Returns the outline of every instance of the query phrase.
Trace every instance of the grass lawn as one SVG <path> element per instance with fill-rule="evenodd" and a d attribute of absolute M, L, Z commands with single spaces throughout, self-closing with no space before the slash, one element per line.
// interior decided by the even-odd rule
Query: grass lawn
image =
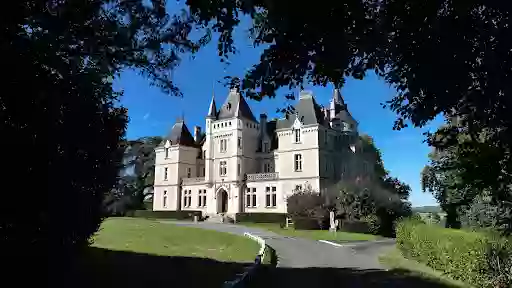
<path fill-rule="evenodd" d="M 416 261 L 407 259 L 403 257 L 398 249 L 392 248 L 386 253 L 380 256 L 379 255 L 379 260 L 383 265 L 391 270 L 400 270 L 404 274 L 408 276 L 413 276 L 431 280 L 439 283 L 446 287 L 460 288 L 465 287 L 463 288 L 471 287 L 471 286 L 456 280 L 450 278 L 444 275 L 440 272 L 434 270 L 427 266 Z"/>
<path fill-rule="evenodd" d="M 244 267 L 253 261 L 259 249 L 259 245 L 251 239 L 225 233 L 188 227 L 183 227 L 170 224 L 165 224 L 150 220 L 133 218 L 112 218 L 105 220 L 95 238 L 92 247 L 88 250 L 81 270 L 87 271 L 83 277 L 90 281 L 88 287 L 171 287 L 176 286 L 197 287 L 220 287 L 224 281 L 232 278 L 238 273 L 242 272 Z"/>
<path fill-rule="evenodd" d="M 378 238 L 377 236 L 369 234 L 354 233 L 338 231 L 336 233 L 330 232 L 327 230 L 296 230 L 292 228 L 281 228 L 279 224 L 271 223 L 237 223 L 244 226 L 262 228 L 274 232 L 274 233 L 286 236 L 304 238 L 315 240 L 326 240 L 338 242 L 357 241 L 363 241 L 374 240 Z"/>

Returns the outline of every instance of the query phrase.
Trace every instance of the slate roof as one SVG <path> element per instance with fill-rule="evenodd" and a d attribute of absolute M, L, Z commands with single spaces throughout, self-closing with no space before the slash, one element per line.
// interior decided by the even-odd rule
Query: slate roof
<path fill-rule="evenodd" d="M 252 121 L 258 123 L 251 110 L 244 98 L 236 89 L 231 89 L 224 103 L 218 112 L 216 119 L 227 119 L 235 117 L 239 117 L 247 119 Z"/>
<path fill-rule="evenodd" d="M 289 114 L 283 119 L 279 119 L 277 122 L 277 129 L 289 128 L 292 127 L 298 114 L 299 119 L 303 125 L 318 124 L 324 125 L 324 115 L 320 106 L 316 102 L 310 92 L 301 92 L 301 95 L 297 104 L 295 107 L 295 114 Z"/>
<path fill-rule="evenodd" d="M 216 119 L 217 117 L 217 110 L 215 100 L 213 96 L 212 95 L 212 99 L 210 104 L 208 113 L 207 118 L 211 118 Z"/>
<path fill-rule="evenodd" d="M 350 123 L 352 124 L 356 124 L 357 122 L 346 108 L 346 106 L 345 105 L 345 109 L 342 110 L 335 115 L 335 119 L 338 119 L 344 122 Z"/>
<path fill-rule="evenodd" d="M 168 139 L 171 143 L 172 146 L 177 144 L 187 146 L 195 147 L 197 146 L 195 142 L 194 138 L 185 124 L 183 119 L 178 119 L 171 129 L 167 136 L 163 140 L 161 146 L 165 145 L 165 144 Z"/>
<path fill-rule="evenodd" d="M 270 147 L 269 147 L 271 151 L 277 149 L 278 147 L 278 140 L 277 135 L 275 132 L 276 128 L 277 120 L 271 120 L 266 123 L 266 132 L 268 136 L 270 139 Z M 262 145 L 262 139 L 260 135 L 259 139 L 259 143 L 258 147 L 257 152 L 261 152 L 263 148 Z"/>

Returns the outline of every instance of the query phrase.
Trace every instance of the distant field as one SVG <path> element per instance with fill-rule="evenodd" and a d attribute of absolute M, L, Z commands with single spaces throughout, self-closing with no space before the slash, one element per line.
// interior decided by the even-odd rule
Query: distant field
<path fill-rule="evenodd" d="M 438 206 L 423 206 L 419 207 L 413 207 L 412 210 L 415 213 L 441 213 L 443 212 L 441 208 Z"/>

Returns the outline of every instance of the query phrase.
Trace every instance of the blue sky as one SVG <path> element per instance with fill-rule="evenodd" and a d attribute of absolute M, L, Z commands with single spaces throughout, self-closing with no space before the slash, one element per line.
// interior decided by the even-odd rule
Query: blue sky
<path fill-rule="evenodd" d="M 125 71 L 115 83 L 116 87 L 125 91 L 121 104 L 128 108 L 130 120 L 127 133 L 129 139 L 145 136 L 166 134 L 179 116 L 184 115 L 187 126 L 191 129 L 195 125 L 204 126 L 204 118 L 207 113 L 210 100 L 214 93 L 218 105 L 222 104 L 229 90 L 217 82 L 225 76 L 242 76 L 246 70 L 258 61 L 262 49 L 253 48 L 246 39 L 245 31 L 238 29 L 235 39 L 238 44 L 239 53 L 231 58 L 231 65 L 222 64 L 217 55 L 215 43 L 211 43 L 197 54 L 194 60 L 187 56 L 182 62 L 178 69 L 174 71 L 174 80 L 184 95 L 183 99 L 164 94 L 157 88 L 150 86 L 148 81 L 131 71 Z M 341 91 L 351 113 L 360 122 L 360 132 L 368 134 L 373 137 L 382 154 L 385 167 L 393 176 L 397 177 L 411 186 L 413 191 L 410 199 L 414 206 L 435 205 L 435 201 L 430 194 L 421 192 L 419 176 L 421 170 L 428 160 L 427 155 L 431 149 L 423 143 L 424 137 L 422 132 L 435 129 L 442 121 L 438 118 L 425 128 L 407 128 L 401 131 L 393 131 L 392 128 L 396 115 L 388 109 L 384 109 L 379 105 L 393 96 L 395 91 L 373 74 L 369 74 L 364 80 L 347 79 L 347 83 Z M 260 102 L 247 100 L 257 118 L 260 113 L 267 113 L 269 118 L 278 117 L 276 109 L 286 104 L 283 95 L 287 92 L 283 90 L 275 99 L 265 99 Z M 318 87 L 308 86 L 306 90 L 312 90 L 319 104 L 327 104 L 334 87 Z"/>

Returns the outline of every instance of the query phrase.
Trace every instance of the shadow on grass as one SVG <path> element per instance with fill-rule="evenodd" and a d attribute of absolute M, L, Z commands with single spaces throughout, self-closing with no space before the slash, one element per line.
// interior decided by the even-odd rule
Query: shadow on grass
<path fill-rule="evenodd" d="M 89 248 L 87 255 L 68 276 L 68 287 L 107 287 L 111 288 L 118 287 L 126 288 L 139 287 L 221 287 L 225 280 L 230 280 L 243 270 L 249 263 L 219 262 L 211 259 L 188 257 L 169 257 L 110 250 L 97 248 Z M 330 268 L 280 268 L 268 266 L 261 266 L 254 277 L 249 278 L 244 288 L 267 287 L 306 287 L 310 288 L 327 286 L 332 287 L 409 287 L 419 288 L 426 287 L 450 287 L 436 282 L 413 275 L 401 270 L 386 271 L 378 270 L 365 270 Z"/>
<path fill-rule="evenodd" d="M 221 287 L 225 280 L 232 279 L 237 273 L 241 273 L 249 263 L 242 263 L 222 262 L 204 258 L 186 257 L 170 257 L 145 254 L 123 251 L 115 251 L 98 248 L 88 248 L 87 252 L 74 271 L 72 277 L 77 280 L 72 281 L 74 287 L 76 282 L 81 287 L 107 287 L 111 288 L 120 287 L 125 288 L 140 287 L 150 287 L 154 288 L 161 287 Z"/>

